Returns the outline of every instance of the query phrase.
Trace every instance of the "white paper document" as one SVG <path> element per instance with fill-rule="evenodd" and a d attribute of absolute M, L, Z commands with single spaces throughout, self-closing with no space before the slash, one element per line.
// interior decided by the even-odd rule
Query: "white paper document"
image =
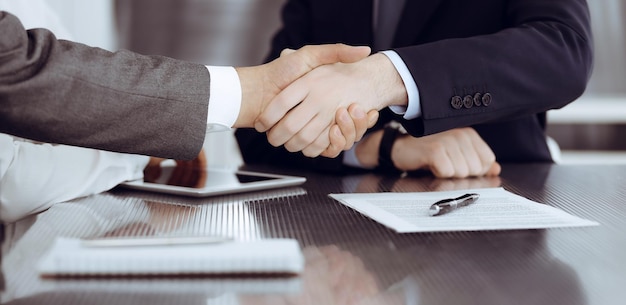
<path fill-rule="evenodd" d="M 580 218 L 553 207 L 535 202 L 507 191 L 502 188 L 485 188 L 479 189 L 433 192 L 396 193 L 392 192 L 380 193 L 360 193 L 330 194 L 329 196 L 399 233 L 422 232 L 462 231 L 536 229 L 563 227 L 593 226 L 600 225 L 596 222 Z M 432 204 L 443 199 L 458 197 L 467 193 L 476 193 L 481 196 L 475 203 L 457 209 L 449 213 L 438 216 L 429 216 L 429 209 Z"/>

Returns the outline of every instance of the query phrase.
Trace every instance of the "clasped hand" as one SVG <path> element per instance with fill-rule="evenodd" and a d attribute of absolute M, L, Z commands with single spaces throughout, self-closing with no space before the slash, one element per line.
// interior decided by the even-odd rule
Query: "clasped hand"
<path fill-rule="evenodd" d="M 235 127 L 253 127 L 260 132 L 267 132 L 268 142 L 275 146 L 283 145 L 286 149 L 292 152 L 302 151 L 304 155 L 311 157 L 319 156 L 334 157 L 344 150 L 351 148 L 354 143 L 360 140 L 367 128 L 372 127 L 378 118 L 378 110 L 391 105 L 401 105 L 406 102 L 406 92 L 399 76 L 385 55 L 379 54 L 369 56 L 370 51 L 369 47 L 354 47 L 341 44 L 328 45 L 306 46 L 297 50 L 285 50 L 279 58 L 267 64 L 255 67 L 237 69 L 242 83 L 243 93 L 242 110 Z"/>

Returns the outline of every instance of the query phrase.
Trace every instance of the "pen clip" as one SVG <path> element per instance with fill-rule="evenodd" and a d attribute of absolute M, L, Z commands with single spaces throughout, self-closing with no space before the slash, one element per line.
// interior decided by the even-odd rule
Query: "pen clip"
<path fill-rule="evenodd" d="M 460 207 L 466 206 L 476 201 L 481 196 L 476 193 L 469 193 L 458 197 L 457 198 L 445 199 L 438 201 L 431 205 L 429 212 L 429 216 L 435 216 L 444 214 L 456 209 Z"/>
<path fill-rule="evenodd" d="M 141 237 L 103 238 L 85 239 L 81 241 L 81 245 L 87 247 L 134 247 L 157 246 L 195 245 L 196 244 L 217 244 L 234 241 L 233 237 L 211 236 L 184 236 L 180 237 L 174 236 L 169 237 Z"/>
<path fill-rule="evenodd" d="M 479 194 L 473 193 L 468 193 L 453 199 L 456 205 L 459 207 L 465 206 L 476 201 L 480 196 Z"/>

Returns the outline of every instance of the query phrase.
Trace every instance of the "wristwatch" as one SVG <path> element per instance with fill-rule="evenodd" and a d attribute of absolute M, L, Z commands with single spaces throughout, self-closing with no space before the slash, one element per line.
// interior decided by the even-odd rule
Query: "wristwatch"
<path fill-rule="evenodd" d="M 381 171 L 386 173 L 399 174 L 403 172 L 396 168 L 393 162 L 391 155 L 393 146 L 398 136 L 402 135 L 407 134 L 406 130 L 397 122 L 391 122 L 385 126 L 379 148 L 378 167 L 377 165 L 376 170 Z"/>

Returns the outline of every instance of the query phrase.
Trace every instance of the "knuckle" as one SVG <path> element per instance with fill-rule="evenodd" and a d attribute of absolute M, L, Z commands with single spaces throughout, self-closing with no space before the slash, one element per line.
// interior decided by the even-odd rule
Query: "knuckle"
<path fill-rule="evenodd" d="M 283 141 L 279 138 L 277 137 L 275 132 L 271 131 L 267 133 L 267 139 L 270 144 L 275 147 L 278 147 L 283 144 Z"/>
<path fill-rule="evenodd" d="M 480 164 L 476 163 L 477 164 L 471 164 L 468 170 L 468 175 L 471 176 L 479 176 L 486 172 L 488 169 L 488 167 L 485 167 Z"/>
<path fill-rule="evenodd" d="M 257 122 L 258 124 L 255 124 L 255 128 L 259 123 L 262 126 L 258 126 L 266 129 L 264 130 L 260 129 L 262 130 L 257 129 L 257 131 L 262 132 L 267 130 L 268 126 L 271 126 L 275 123 L 273 123 L 271 118 L 267 117 L 269 116 L 265 114 L 262 114 L 257 117 Z"/>
<path fill-rule="evenodd" d="M 338 156 L 340 152 L 335 149 L 329 149 L 331 148 L 327 149 L 320 154 L 318 155 L 329 158 L 334 158 Z"/>
<path fill-rule="evenodd" d="M 285 143 L 284 146 L 285 149 L 290 152 L 296 152 L 301 150 L 298 146 L 291 141 L 289 141 Z"/>
<path fill-rule="evenodd" d="M 307 147 L 302 151 L 305 156 L 313 158 L 318 156 L 323 153 L 325 154 L 323 155 L 329 154 L 329 155 L 333 153 L 330 149 L 324 152 L 324 148 L 314 144 L 311 145 Z"/>
<path fill-rule="evenodd" d="M 314 151 L 308 148 L 302 151 L 303 155 L 310 158 L 316 157 L 319 154 L 315 154 Z"/>
<path fill-rule="evenodd" d="M 281 125 L 282 129 L 284 129 L 286 134 L 293 135 L 294 135 L 297 137 L 299 136 L 298 133 L 300 131 L 300 127 L 290 122 L 284 122 L 286 123 Z"/>
<path fill-rule="evenodd" d="M 301 138 L 297 136 L 290 138 L 285 144 L 284 144 L 286 148 L 289 148 L 291 152 L 301 151 L 307 147 L 308 146 L 304 144 L 308 142 L 306 142 L 301 140 Z"/>
<path fill-rule="evenodd" d="M 489 154 L 485 156 L 485 161 L 484 159 L 485 165 L 490 165 L 494 163 L 495 163 L 496 159 L 495 154 L 492 153 L 491 150 Z"/>
<path fill-rule="evenodd" d="M 469 175 L 469 168 L 467 167 L 464 167 L 457 169 L 454 175 L 455 178 L 467 178 Z"/>
<path fill-rule="evenodd" d="M 289 98 L 289 97 L 282 95 L 277 95 L 271 103 L 272 103 L 274 108 L 283 109 L 290 107 L 292 105 L 292 101 Z"/>
<path fill-rule="evenodd" d="M 298 133 L 289 141 L 294 143 L 293 144 L 293 145 L 297 145 L 303 148 L 304 148 L 304 146 L 312 144 L 315 139 L 309 135 L 304 133 Z"/>
<path fill-rule="evenodd" d="M 434 156 L 445 156 L 446 154 L 446 149 L 444 145 L 441 142 L 437 141 L 430 144 L 428 148 L 427 148 L 430 154 L 431 154 Z"/>
<path fill-rule="evenodd" d="M 435 175 L 436 176 L 440 178 L 450 178 L 454 176 L 454 171 L 451 167 L 447 166 L 443 166 L 440 164 L 436 163 L 432 165 L 432 169 L 431 170 Z"/>

